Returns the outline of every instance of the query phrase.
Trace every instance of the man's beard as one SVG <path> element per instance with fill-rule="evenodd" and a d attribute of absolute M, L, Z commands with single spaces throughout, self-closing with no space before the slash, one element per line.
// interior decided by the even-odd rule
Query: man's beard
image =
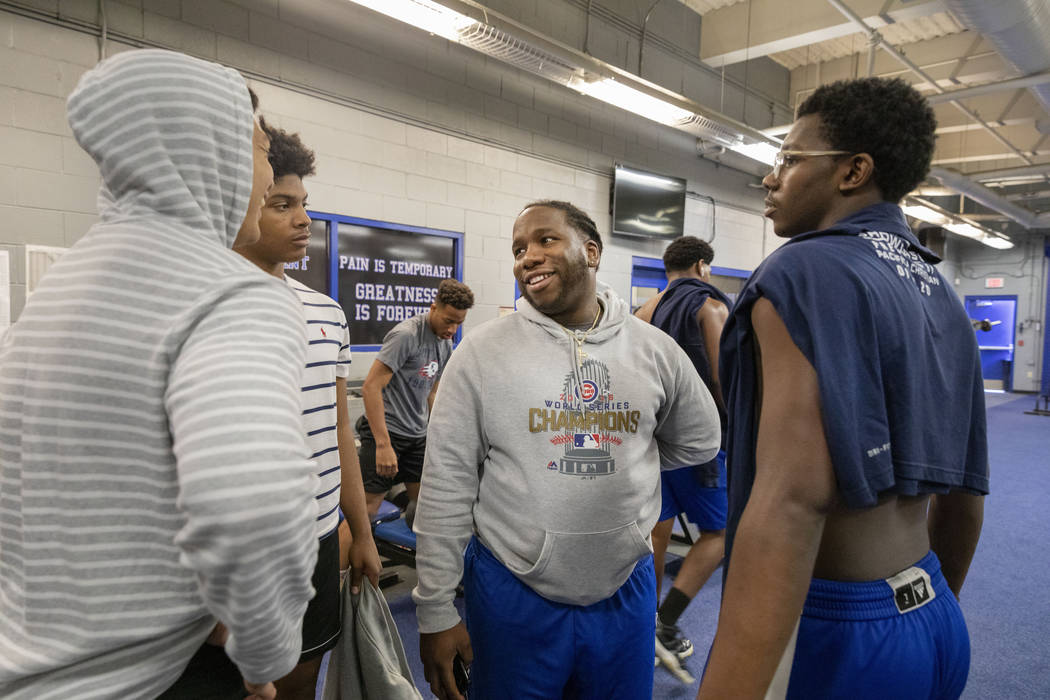
<path fill-rule="evenodd" d="M 557 297 L 545 306 L 541 306 L 532 296 L 528 290 L 526 285 L 522 285 L 522 294 L 531 305 L 542 313 L 549 316 L 566 312 L 573 296 L 586 281 L 588 268 L 585 255 L 581 253 L 576 261 L 564 260 L 563 264 L 555 267 L 559 285 L 559 291 Z"/>

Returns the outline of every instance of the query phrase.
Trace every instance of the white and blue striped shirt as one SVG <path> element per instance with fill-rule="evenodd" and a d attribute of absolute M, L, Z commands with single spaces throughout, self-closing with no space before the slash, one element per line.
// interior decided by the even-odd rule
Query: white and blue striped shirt
<path fill-rule="evenodd" d="M 349 331 L 343 310 L 334 300 L 287 276 L 284 279 L 301 300 L 306 321 L 308 343 L 306 363 L 303 375 L 301 397 L 303 421 L 310 458 L 316 462 L 319 476 L 317 532 L 319 538 L 334 532 L 339 523 L 340 462 L 337 438 L 337 401 L 346 401 L 347 397 L 336 393 L 336 378 L 348 378 L 351 360 Z"/>

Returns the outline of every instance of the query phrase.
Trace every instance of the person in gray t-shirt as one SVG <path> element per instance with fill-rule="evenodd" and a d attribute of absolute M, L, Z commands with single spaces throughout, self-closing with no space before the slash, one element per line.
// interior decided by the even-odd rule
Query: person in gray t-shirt
<path fill-rule="evenodd" d="M 364 382 L 362 390 L 365 412 L 355 425 L 361 444 L 359 454 L 369 516 L 375 515 L 387 491 L 397 482 L 404 483 L 411 504 L 417 500 L 425 449 L 427 422 L 440 377 L 452 351 L 452 339 L 474 302 L 473 293 L 466 285 L 453 279 L 445 279 L 440 283 L 435 301 L 428 312 L 403 321 L 388 332 Z"/>

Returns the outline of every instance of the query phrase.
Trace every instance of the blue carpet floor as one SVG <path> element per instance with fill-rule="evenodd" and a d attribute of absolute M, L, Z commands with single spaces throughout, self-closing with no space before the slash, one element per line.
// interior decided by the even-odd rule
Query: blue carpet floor
<path fill-rule="evenodd" d="M 1034 396 L 988 395 L 988 427 L 993 493 L 987 498 L 983 533 L 962 596 L 962 606 L 971 633 L 972 661 L 969 683 L 963 696 L 966 700 L 1033 700 L 1050 698 L 1050 551 L 1050 417 L 1023 415 L 1034 406 Z M 713 576 L 682 616 L 680 625 L 698 651 L 684 665 L 699 679 L 717 624 L 721 571 Z M 418 654 L 418 638 L 412 601 L 406 592 L 389 599 L 417 684 L 428 699 L 433 697 L 426 687 Z M 653 697 L 658 700 L 694 699 L 699 685 L 685 686 L 664 670 L 656 668 Z M 665 592 L 671 579 L 665 579 Z"/>

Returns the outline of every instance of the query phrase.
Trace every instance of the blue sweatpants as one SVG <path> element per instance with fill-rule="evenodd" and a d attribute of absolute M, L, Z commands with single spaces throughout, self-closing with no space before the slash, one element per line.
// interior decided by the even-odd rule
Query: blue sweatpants
<path fill-rule="evenodd" d="M 466 549 L 464 582 L 466 622 L 474 653 L 470 682 L 471 700 L 563 700 L 651 700 L 653 686 L 656 602 L 654 569 L 651 555 L 640 561 L 627 581 L 609 598 L 588 606 L 563 604 L 546 599 L 518 580 L 488 549 L 474 537 Z"/>
<path fill-rule="evenodd" d="M 921 699 L 953 700 L 961 695 L 966 683 L 970 662 L 969 636 L 959 605 L 942 575 L 937 557 L 931 552 L 911 568 L 891 579 L 865 582 L 844 582 L 813 579 L 799 625 L 796 645 L 786 697 L 790 699 L 845 698 L 850 700 Z"/>

